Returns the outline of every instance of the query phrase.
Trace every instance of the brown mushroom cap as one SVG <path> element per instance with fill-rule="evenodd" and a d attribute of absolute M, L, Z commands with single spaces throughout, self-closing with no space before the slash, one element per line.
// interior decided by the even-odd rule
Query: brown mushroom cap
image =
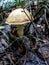
<path fill-rule="evenodd" d="M 18 8 L 20 9 L 16 9 L 10 13 L 6 21 L 7 24 L 14 25 L 21 25 L 27 23 L 29 23 L 30 22 L 29 17 L 31 19 L 29 11 L 26 9 L 22 10 L 24 9 L 22 8 Z M 27 14 L 27 15 L 23 12 L 21 11 L 24 11 L 25 10 L 25 11 Z M 28 14 L 29 18 L 27 16 Z M 33 19 L 34 19 L 34 18 L 33 17 Z"/>

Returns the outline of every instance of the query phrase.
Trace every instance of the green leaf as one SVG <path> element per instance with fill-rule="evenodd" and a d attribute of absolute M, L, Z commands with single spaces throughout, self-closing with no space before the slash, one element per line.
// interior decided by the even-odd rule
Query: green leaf
<path fill-rule="evenodd" d="M 5 26 L 0 26 L 0 30 L 5 29 Z"/>

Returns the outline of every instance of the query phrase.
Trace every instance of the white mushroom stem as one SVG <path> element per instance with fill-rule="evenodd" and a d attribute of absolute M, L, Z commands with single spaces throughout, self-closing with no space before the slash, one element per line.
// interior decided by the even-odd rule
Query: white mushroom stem
<path fill-rule="evenodd" d="M 17 25 L 17 33 L 19 37 L 23 36 L 24 32 L 23 29 L 24 31 L 24 26 L 22 25 Z"/>

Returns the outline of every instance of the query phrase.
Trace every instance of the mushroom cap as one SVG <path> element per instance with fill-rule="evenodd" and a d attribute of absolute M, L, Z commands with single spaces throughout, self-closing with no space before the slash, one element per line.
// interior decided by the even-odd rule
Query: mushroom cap
<path fill-rule="evenodd" d="M 30 21 L 29 18 L 31 19 L 31 17 L 29 11 L 26 9 L 23 10 L 23 8 L 16 9 L 9 14 L 8 18 L 6 19 L 6 23 L 10 25 L 22 25 L 22 24 L 29 23 Z M 24 11 L 25 10 L 25 12 Z M 26 14 L 25 13 L 26 12 Z M 26 14 L 28 14 L 26 15 Z M 28 15 L 28 17 L 27 16 Z M 33 19 L 35 19 L 33 18 Z M 29 17 L 29 18 L 28 17 Z"/>

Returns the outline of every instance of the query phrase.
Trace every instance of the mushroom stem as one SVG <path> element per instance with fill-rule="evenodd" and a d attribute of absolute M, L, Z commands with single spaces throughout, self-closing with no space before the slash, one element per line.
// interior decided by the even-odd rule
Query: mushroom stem
<path fill-rule="evenodd" d="M 17 33 L 19 37 L 23 36 L 24 32 L 24 30 L 23 32 L 24 26 L 22 25 L 18 25 L 17 28 Z"/>

